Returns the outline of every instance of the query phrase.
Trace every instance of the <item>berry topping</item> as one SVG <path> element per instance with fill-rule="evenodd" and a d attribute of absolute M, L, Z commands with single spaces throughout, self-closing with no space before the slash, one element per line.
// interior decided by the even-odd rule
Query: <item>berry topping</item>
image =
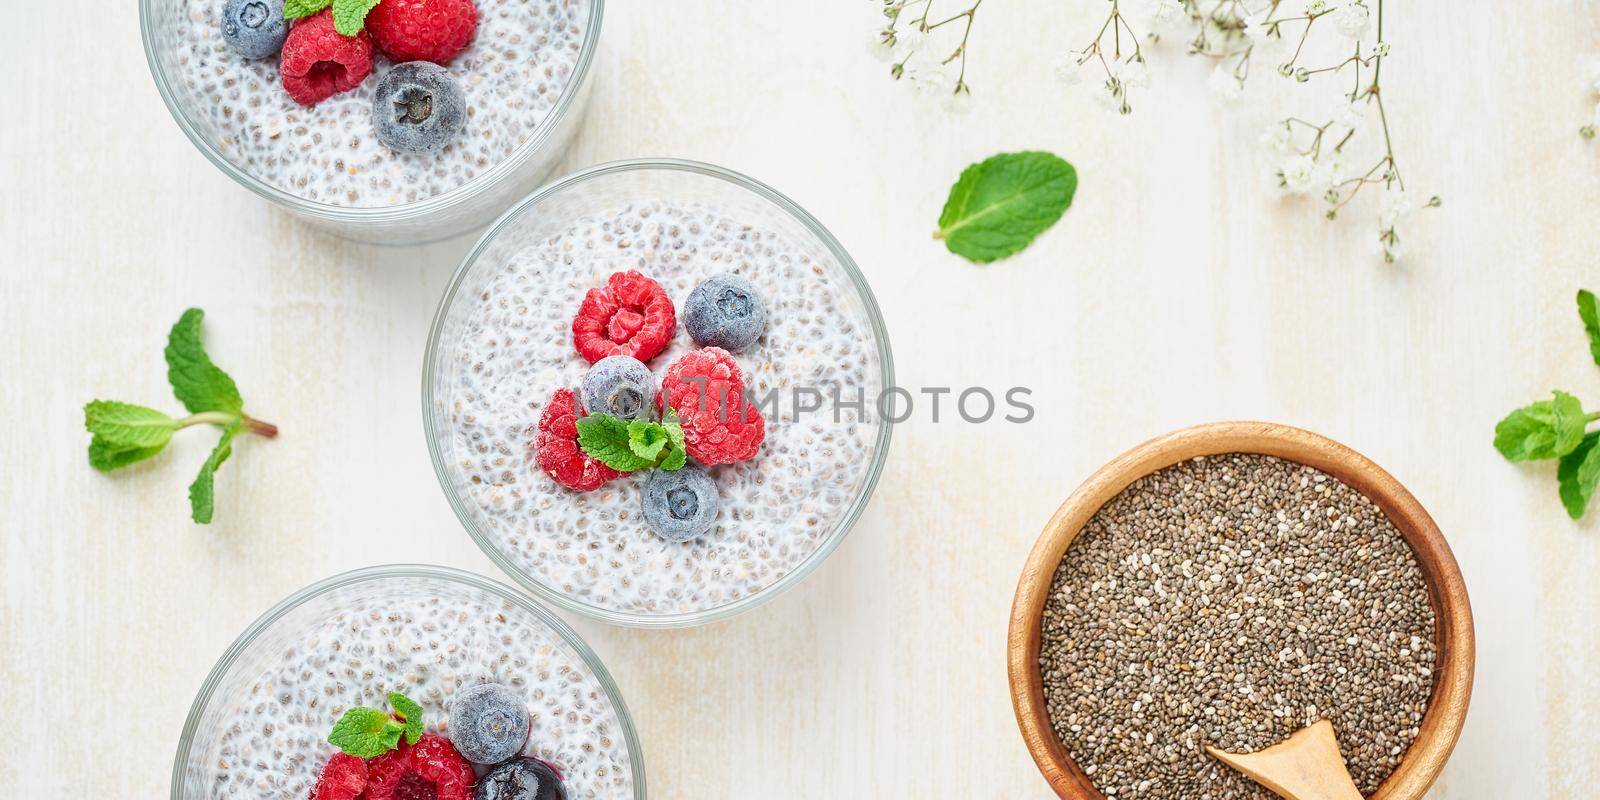
<path fill-rule="evenodd" d="M 719 503 L 716 485 L 708 473 L 699 467 L 691 465 L 676 471 L 653 470 L 644 486 L 643 515 L 648 525 L 661 537 L 671 542 L 684 542 L 701 535 L 711 528 L 716 518 Z"/>
<path fill-rule="evenodd" d="M 373 119 L 379 141 L 394 151 L 423 152 L 435 150 L 460 133 L 466 122 L 466 97 L 461 87 L 444 68 L 426 61 L 413 61 L 398 65 L 382 76 L 377 85 L 372 107 Z"/>
<path fill-rule="evenodd" d="M 589 289 L 572 326 L 575 346 L 580 354 L 592 363 L 613 355 L 624 355 L 647 361 L 665 349 L 676 330 L 676 317 L 672 302 L 660 285 L 638 272 L 630 270 L 611 274 L 605 288 Z"/>
<path fill-rule="evenodd" d="M 746 279 L 733 275 L 718 275 L 703 281 L 690 293 L 684 308 L 685 329 L 697 345 L 719 347 L 732 352 L 739 352 L 747 348 L 758 339 L 764 330 L 766 322 L 766 311 L 759 293 Z"/>
<path fill-rule="evenodd" d="M 396 62 L 429 61 L 440 65 L 447 63 L 471 43 L 477 26 L 478 12 L 472 0 L 383 0 L 367 14 L 365 25 L 380 51 Z"/>
<path fill-rule="evenodd" d="M 476 792 L 476 800 L 568 800 L 563 784 L 563 777 L 554 767 L 540 760 L 531 758 L 520 758 L 502 765 L 489 772 L 479 781 Z"/>
<path fill-rule="evenodd" d="M 368 770 L 366 762 L 358 757 L 342 753 L 338 753 L 329 760 L 311 791 L 310 800 L 358 800 L 368 783 Z"/>
<path fill-rule="evenodd" d="M 449 740 L 435 734 L 424 734 L 416 745 L 402 743 L 399 748 L 371 760 L 368 765 L 368 781 L 362 800 L 470 800 L 476 776 L 469 763 L 458 753 Z"/>
<path fill-rule="evenodd" d="M 652 405 L 657 392 L 655 378 L 642 362 L 630 356 L 614 355 L 601 359 L 593 365 L 583 378 L 581 386 L 582 404 L 592 413 L 604 413 L 621 420 L 649 419 L 652 414 Z"/>
<path fill-rule="evenodd" d="M 371 41 L 364 32 L 352 37 L 340 35 L 335 29 L 331 9 L 326 9 L 293 25 L 283 45 L 280 69 L 281 82 L 290 96 L 303 105 L 313 105 L 335 94 L 351 90 L 360 84 L 371 72 L 373 55 Z"/>
<path fill-rule="evenodd" d="M 521 697 L 502 684 L 486 683 L 472 686 L 457 693 L 453 699 L 449 713 L 449 730 L 452 742 L 463 757 L 476 764 L 496 764 L 519 754 L 528 737 L 531 723 L 527 709 Z"/>
<path fill-rule="evenodd" d="M 553 394 L 540 417 L 534 443 L 534 456 L 537 467 L 563 486 L 578 491 L 590 491 L 617 477 L 620 473 L 587 455 L 579 445 L 576 421 L 582 412 L 572 391 L 563 387 Z"/>
<path fill-rule="evenodd" d="M 744 380 L 741 370 L 731 354 L 721 348 L 710 347 L 687 352 L 669 367 L 662 381 L 659 408 L 673 408 L 681 420 L 688 454 L 702 464 L 709 466 L 746 460 L 754 456 L 765 435 L 765 423 L 757 408 L 748 403 L 744 395 Z"/>
<path fill-rule="evenodd" d="M 261 58 L 273 55 L 281 50 L 289 30 L 289 25 L 283 14 L 283 0 L 228 0 L 222 12 L 221 27 L 224 39 L 230 48 L 245 58 Z"/>

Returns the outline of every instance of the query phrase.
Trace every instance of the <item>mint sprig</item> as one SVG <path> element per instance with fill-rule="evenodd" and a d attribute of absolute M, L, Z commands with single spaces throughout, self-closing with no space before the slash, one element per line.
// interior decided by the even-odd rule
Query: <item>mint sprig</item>
<path fill-rule="evenodd" d="M 298 19 L 311 16 L 331 6 L 334 25 L 336 32 L 344 36 L 355 36 L 361 32 L 368 13 L 379 4 L 380 0 L 286 0 L 283 13 L 285 19 Z"/>
<path fill-rule="evenodd" d="M 967 167 L 952 188 L 939 219 L 935 238 L 943 240 L 950 251 L 977 263 L 988 263 L 1020 252 L 1061 217 L 1071 204 L 1077 185 L 1076 170 L 1070 163 L 1050 153 L 1037 150 L 996 155 Z"/>
<path fill-rule="evenodd" d="M 620 472 L 634 472 L 657 467 L 670 471 L 682 468 L 687 460 L 684 435 L 681 424 L 675 412 L 669 409 L 661 422 L 641 419 L 626 421 L 604 414 L 590 414 L 576 422 L 579 444 L 589 456 Z"/>
<path fill-rule="evenodd" d="M 221 436 L 189 489 L 192 519 L 198 524 L 210 524 L 214 510 L 214 472 L 231 454 L 233 440 L 241 431 L 271 438 L 277 435 L 277 427 L 251 418 L 243 413 L 243 402 L 232 378 L 211 361 L 201 342 L 200 331 L 203 311 L 189 308 L 170 331 L 165 352 L 169 380 L 175 395 L 191 414 L 176 418 L 158 410 L 125 402 L 94 400 L 84 406 L 85 426 L 92 436 L 87 453 L 90 465 L 99 471 L 113 471 L 155 456 L 165 448 L 177 430 L 206 423 L 221 428 Z"/>
<path fill-rule="evenodd" d="M 396 713 L 392 714 L 373 708 L 360 706 L 349 708 L 334 725 L 327 740 L 347 754 L 361 758 L 374 758 L 397 748 L 402 736 L 408 744 L 415 745 L 420 739 L 424 730 L 422 706 L 400 692 L 389 692 L 386 697 Z"/>
<path fill-rule="evenodd" d="M 1588 425 L 1600 420 L 1600 412 L 1586 412 L 1578 398 L 1562 390 L 1554 390 L 1552 399 L 1536 402 L 1513 411 L 1496 425 L 1494 447 L 1511 462 L 1558 459 L 1557 475 L 1559 496 L 1570 517 L 1576 519 L 1582 517 L 1600 484 L 1600 430 L 1589 432 Z M 1600 316 L 1597 312 L 1595 294 L 1581 289 L 1577 296 L 1579 315 L 1589 339 L 1591 352 L 1596 364 L 1600 366 Z"/>

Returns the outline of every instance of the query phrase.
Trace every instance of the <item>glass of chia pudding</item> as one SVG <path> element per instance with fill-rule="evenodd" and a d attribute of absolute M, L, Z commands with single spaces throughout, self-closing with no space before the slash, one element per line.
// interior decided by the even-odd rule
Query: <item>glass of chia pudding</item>
<path fill-rule="evenodd" d="M 595 653 L 560 619 L 512 588 L 459 570 L 398 564 L 339 574 L 303 589 L 266 612 L 233 643 L 204 682 L 187 718 L 173 768 L 172 799 L 409 797 L 590 800 L 646 797 L 644 765 L 633 723 L 615 684 Z M 349 736 L 363 719 L 370 737 Z"/>
<path fill-rule="evenodd" d="M 802 579 L 838 545 L 867 504 L 886 457 L 892 421 L 877 409 L 893 379 L 889 341 L 870 289 L 848 254 L 821 224 L 789 199 L 755 180 L 711 165 L 673 160 L 642 160 L 600 165 L 545 186 L 504 215 L 468 255 L 440 302 L 425 358 L 423 388 L 425 432 L 440 483 L 463 525 L 485 553 L 520 584 L 552 603 L 615 624 L 662 628 L 701 624 L 749 609 Z M 622 454 L 604 453 L 608 435 Z"/>
<path fill-rule="evenodd" d="M 603 0 L 277 0 L 140 0 L 140 18 L 147 59 L 160 94 L 180 127 L 207 158 L 240 184 L 307 221 L 348 239 L 404 246 L 441 239 L 477 229 L 548 177 L 565 154 L 587 106 L 588 76 L 601 29 Z"/>

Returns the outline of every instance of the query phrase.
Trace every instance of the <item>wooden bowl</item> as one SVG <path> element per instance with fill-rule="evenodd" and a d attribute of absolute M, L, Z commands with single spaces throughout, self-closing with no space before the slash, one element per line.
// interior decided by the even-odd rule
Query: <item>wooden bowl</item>
<path fill-rule="evenodd" d="M 1221 422 L 1187 428 L 1147 441 L 1108 463 L 1081 485 L 1059 508 L 1035 544 L 1021 576 L 1013 604 L 1007 646 L 1008 673 L 1015 714 L 1024 739 L 1041 772 L 1059 797 L 1074 800 L 1106 800 L 1057 739 L 1048 717 L 1039 662 L 1043 609 L 1057 566 L 1082 527 L 1104 504 L 1140 477 L 1194 457 L 1238 453 L 1270 455 L 1316 468 L 1337 478 L 1371 499 L 1394 524 L 1412 549 L 1425 579 L 1436 616 L 1437 657 L 1433 692 L 1418 735 L 1393 773 L 1381 784 L 1370 800 L 1419 800 L 1438 775 L 1455 744 L 1467 713 L 1474 670 L 1474 635 L 1470 606 L 1461 574 L 1441 531 L 1415 498 L 1388 473 L 1354 450 L 1311 432 L 1287 426 L 1256 422 Z"/>

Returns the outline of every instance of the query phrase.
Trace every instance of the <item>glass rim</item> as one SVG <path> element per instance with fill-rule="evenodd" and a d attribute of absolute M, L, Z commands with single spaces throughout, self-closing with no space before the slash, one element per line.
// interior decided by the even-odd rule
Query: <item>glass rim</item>
<path fill-rule="evenodd" d="M 252 622 L 227 648 L 204 680 L 185 720 L 174 762 L 171 793 L 172 800 L 180 800 L 188 759 L 202 714 L 225 675 L 249 646 L 271 625 L 309 600 L 338 589 L 364 582 L 396 577 L 405 578 L 416 577 L 440 579 L 488 592 L 530 611 L 574 649 L 601 686 L 616 712 L 630 759 L 635 800 L 647 798 L 644 757 L 634 722 L 619 688 L 599 657 L 573 629 L 552 612 L 525 595 L 497 581 L 463 570 L 437 565 L 410 563 L 372 566 L 339 573 L 317 581 L 298 590 L 274 605 Z"/>
<path fill-rule="evenodd" d="M 576 97 L 585 85 L 598 46 L 605 0 L 583 0 L 589 5 L 590 19 L 573 71 L 556 102 L 530 139 L 515 151 L 480 175 L 450 190 L 421 200 L 397 205 L 365 207 L 343 206 L 305 199 L 270 184 L 234 165 L 201 136 L 176 98 L 172 85 L 157 55 L 153 0 L 139 0 L 139 20 L 146 61 L 159 93 L 170 114 L 188 139 L 208 160 L 236 182 L 263 198 L 305 214 L 336 222 L 377 223 L 401 221 L 449 210 L 477 196 L 483 191 L 504 181 L 544 147 L 561 121 L 569 114 Z"/>
<path fill-rule="evenodd" d="M 452 486 L 433 420 L 433 377 L 446 316 L 467 275 L 497 236 L 526 209 L 575 186 L 610 174 L 640 171 L 684 172 L 717 179 L 751 192 L 773 204 L 815 237 L 844 269 L 867 314 L 879 359 L 882 386 L 894 386 L 893 358 L 887 329 L 873 292 L 854 260 L 825 226 L 797 203 L 768 185 L 736 171 L 703 162 L 672 158 L 639 158 L 602 163 L 552 181 L 520 200 L 491 224 L 462 261 L 444 291 L 430 328 L 422 373 L 422 403 L 424 433 L 436 476 L 457 518 L 483 553 L 514 581 L 550 604 L 606 623 L 639 628 L 677 628 L 695 626 L 733 617 L 780 595 L 814 571 L 842 543 L 868 505 L 886 463 L 894 421 L 886 415 L 880 418 L 872 460 L 858 494 L 833 528 L 803 560 L 777 580 L 738 600 L 698 611 L 653 614 L 610 609 L 573 598 L 533 578 L 504 555 L 479 528 L 463 497 Z"/>

